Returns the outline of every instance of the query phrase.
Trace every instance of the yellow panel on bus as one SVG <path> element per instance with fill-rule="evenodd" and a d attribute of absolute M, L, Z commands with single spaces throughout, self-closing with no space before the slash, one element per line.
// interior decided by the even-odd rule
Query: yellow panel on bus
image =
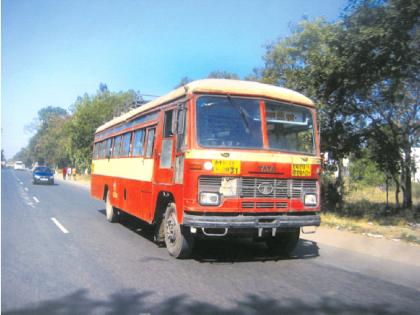
<path fill-rule="evenodd" d="M 94 160 L 92 164 L 92 173 L 96 175 L 100 175 L 116 177 L 129 179 L 143 181 L 150 181 L 152 180 L 154 165 L 154 159 L 134 158 L 117 158 L 115 159 L 106 159 Z"/>

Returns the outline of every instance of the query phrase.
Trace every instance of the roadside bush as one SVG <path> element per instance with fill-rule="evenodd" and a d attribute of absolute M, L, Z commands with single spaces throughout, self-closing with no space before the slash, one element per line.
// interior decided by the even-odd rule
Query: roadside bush
<path fill-rule="evenodd" d="M 374 186 L 379 186 L 384 185 L 385 181 L 385 176 L 383 173 L 369 157 L 366 156 L 358 159 L 352 159 L 349 168 L 349 178 L 351 186 L 359 187 Z"/>

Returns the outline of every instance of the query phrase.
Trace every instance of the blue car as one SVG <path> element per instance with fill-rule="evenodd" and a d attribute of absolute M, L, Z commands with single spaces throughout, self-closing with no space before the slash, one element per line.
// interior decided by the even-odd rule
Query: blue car
<path fill-rule="evenodd" d="M 38 166 L 40 167 L 36 167 L 33 171 L 33 184 L 44 183 L 53 185 L 54 183 L 54 171 L 52 170 L 48 167 L 42 166 Z"/>

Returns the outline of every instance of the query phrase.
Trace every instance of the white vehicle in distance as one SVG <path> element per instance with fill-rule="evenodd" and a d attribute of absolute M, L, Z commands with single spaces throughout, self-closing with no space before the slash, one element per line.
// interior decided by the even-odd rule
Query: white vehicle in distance
<path fill-rule="evenodd" d="M 23 162 L 21 161 L 16 161 L 14 165 L 14 169 L 17 170 L 24 170 L 25 168 L 25 166 Z"/>

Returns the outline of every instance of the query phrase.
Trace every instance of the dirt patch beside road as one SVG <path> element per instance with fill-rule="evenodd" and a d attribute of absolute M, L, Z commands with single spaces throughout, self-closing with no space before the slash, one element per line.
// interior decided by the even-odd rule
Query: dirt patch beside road
<path fill-rule="evenodd" d="M 301 234 L 301 238 L 319 243 L 360 253 L 380 258 L 420 267 L 420 246 L 415 244 L 406 243 L 401 241 L 397 241 L 385 239 L 379 239 L 365 235 L 359 235 L 351 232 L 323 227 L 319 227 L 315 234 Z"/>

